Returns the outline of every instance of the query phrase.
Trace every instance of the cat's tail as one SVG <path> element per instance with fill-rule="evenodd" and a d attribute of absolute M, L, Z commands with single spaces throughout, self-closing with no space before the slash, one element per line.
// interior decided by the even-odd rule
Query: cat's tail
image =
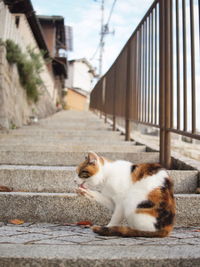
<path fill-rule="evenodd" d="M 131 227 L 123 226 L 115 226 L 111 227 L 97 226 L 93 226 L 92 229 L 94 232 L 100 235 L 105 236 L 112 236 L 131 237 L 165 237 L 169 235 L 170 231 L 164 230 L 159 230 L 154 232 L 148 231 L 142 231 L 130 228 Z"/>

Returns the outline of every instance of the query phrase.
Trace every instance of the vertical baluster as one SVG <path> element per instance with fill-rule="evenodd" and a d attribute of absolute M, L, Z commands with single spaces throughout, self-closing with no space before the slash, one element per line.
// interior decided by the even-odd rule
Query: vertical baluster
<path fill-rule="evenodd" d="M 193 11 L 194 5 L 193 0 L 190 0 L 190 18 L 191 36 L 191 79 L 192 97 L 192 133 L 195 133 L 196 131 L 196 89 L 195 72 L 195 49 L 194 32 L 194 9 Z"/>
<path fill-rule="evenodd" d="M 188 113 L 187 106 L 187 49 L 186 32 L 186 5 L 185 0 L 182 0 L 182 15 L 183 33 L 183 100 L 184 120 L 184 130 L 186 133 L 187 129 L 187 111 Z"/>
<path fill-rule="evenodd" d="M 180 39 L 179 32 L 179 0 L 176 0 L 176 48 L 177 66 L 177 85 L 176 83 L 177 89 L 177 129 L 180 130 L 180 46 L 179 37 Z"/>

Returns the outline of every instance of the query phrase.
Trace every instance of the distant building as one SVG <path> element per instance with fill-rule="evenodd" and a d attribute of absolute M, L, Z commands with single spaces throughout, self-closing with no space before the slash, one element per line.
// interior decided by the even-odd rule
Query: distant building
<path fill-rule="evenodd" d="M 64 18 L 61 16 L 44 16 L 40 15 L 36 17 L 40 20 L 39 21 L 41 26 L 45 41 L 47 45 L 49 52 L 50 57 L 52 58 L 52 62 L 48 64 L 49 70 L 54 73 L 55 78 L 56 86 L 58 89 L 57 94 L 58 92 L 59 97 L 57 98 L 62 99 L 62 91 L 65 87 L 65 80 L 67 77 L 67 55 L 66 50 L 67 52 L 66 32 L 66 28 L 64 22 Z"/>
<path fill-rule="evenodd" d="M 72 109 L 84 110 L 88 109 L 89 97 L 90 93 L 92 89 L 92 84 L 95 77 L 96 77 L 95 70 L 92 66 L 87 59 L 83 58 L 81 59 L 70 60 L 68 63 L 68 79 L 66 80 L 67 96 L 65 99 L 66 104 L 67 108 Z"/>
<path fill-rule="evenodd" d="M 88 100 L 89 94 L 84 91 L 80 89 L 70 89 L 70 87 L 67 91 L 67 94 L 64 100 L 66 104 L 66 108 L 68 109 L 84 111 L 82 110 L 88 110 L 89 103 Z"/>

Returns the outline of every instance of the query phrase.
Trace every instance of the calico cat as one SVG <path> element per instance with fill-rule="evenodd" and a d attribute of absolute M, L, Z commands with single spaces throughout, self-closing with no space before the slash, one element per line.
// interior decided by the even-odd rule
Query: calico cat
<path fill-rule="evenodd" d="M 107 226 L 93 226 L 91 230 L 100 235 L 129 237 L 165 237 L 169 235 L 173 228 L 175 215 L 175 202 L 173 192 L 173 183 L 166 170 L 158 164 L 147 163 L 134 165 L 130 162 L 121 160 L 111 161 L 99 156 L 93 152 L 89 152 L 84 162 L 77 167 L 77 171 L 78 177 L 75 179 L 79 186 L 77 192 L 92 200 L 95 200 L 109 209 L 113 212 L 111 220 Z M 99 185 L 102 186 L 100 192 L 91 190 L 88 188 Z M 126 219 L 128 226 L 121 226 L 120 224 L 123 219 Z"/>

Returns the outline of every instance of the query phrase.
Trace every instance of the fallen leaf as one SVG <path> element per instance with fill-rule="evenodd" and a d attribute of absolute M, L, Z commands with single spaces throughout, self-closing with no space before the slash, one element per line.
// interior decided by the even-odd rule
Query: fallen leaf
<path fill-rule="evenodd" d="M 79 221 L 81 222 L 77 222 L 76 225 L 81 226 L 92 226 L 93 225 L 91 221 Z"/>
<path fill-rule="evenodd" d="M 85 228 L 89 227 L 93 225 L 91 221 L 79 221 L 81 222 L 73 223 L 67 223 L 61 224 L 64 226 L 79 226 Z"/>
<path fill-rule="evenodd" d="M 14 220 L 10 220 L 9 223 L 13 224 L 18 225 L 24 224 L 24 221 L 23 220 L 13 219 Z"/>
<path fill-rule="evenodd" d="M 73 223 L 66 223 L 62 224 L 62 226 L 77 226 L 77 224 Z"/>
<path fill-rule="evenodd" d="M 9 192 L 13 191 L 13 189 L 6 186 L 0 186 L 0 192 Z"/>

